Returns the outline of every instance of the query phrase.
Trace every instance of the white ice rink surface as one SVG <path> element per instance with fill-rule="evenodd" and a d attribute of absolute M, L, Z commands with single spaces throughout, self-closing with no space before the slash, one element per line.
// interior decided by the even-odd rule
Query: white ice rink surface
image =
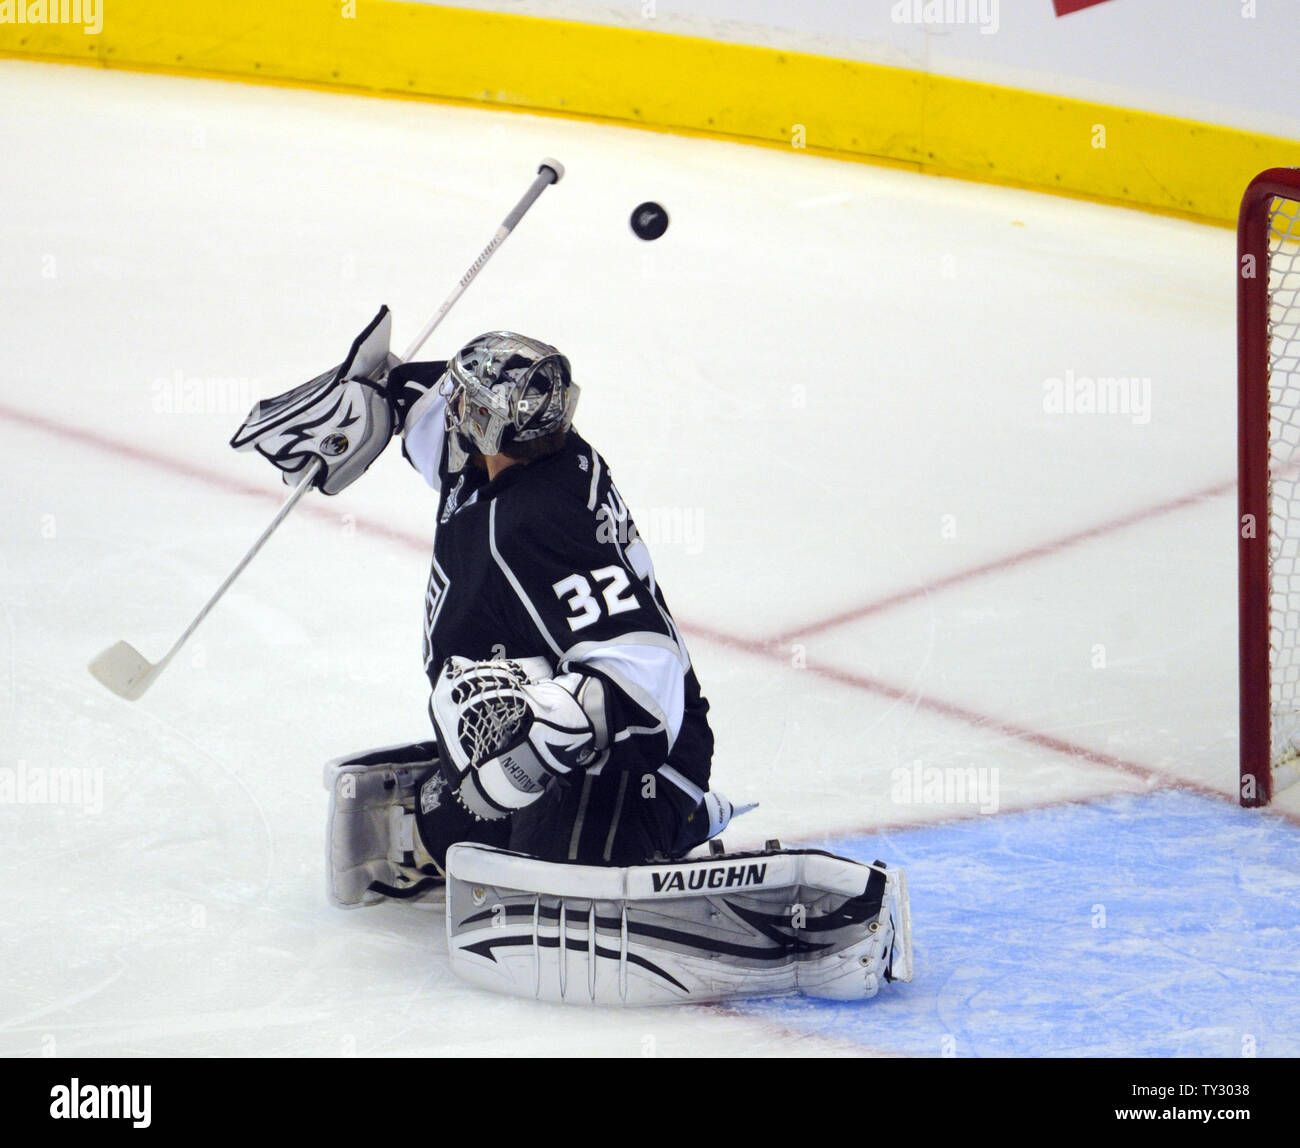
<path fill-rule="evenodd" d="M 7 1055 L 918 1054 L 1001 1052 L 1190 1053 L 1296 1055 L 1300 861 L 1294 790 L 1269 815 L 1235 811 L 1234 248 L 1232 232 L 1130 211 L 767 149 L 509 113 L 4 61 L 0 115 L 0 477 L 0 767 L 9 777 L 0 811 L 0 1052 Z M 762 806 L 725 836 L 729 845 L 839 839 L 914 868 L 918 978 L 860 1006 L 747 1005 L 617 1013 L 531 1005 L 465 988 L 448 973 L 437 910 L 397 906 L 342 914 L 323 895 L 321 762 L 349 750 L 427 737 L 419 632 L 434 500 L 394 450 L 339 498 L 310 495 L 145 700 L 119 702 L 85 673 L 87 659 L 119 637 L 157 658 L 269 518 L 283 491 L 267 464 L 226 446 L 250 404 L 334 364 L 381 302 L 392 306 L 399 348 L 440 302 L 549 154 L 568 165 L 425 350 L 438 358 L 489 327 L 536 333 L 567 352 L 583 389 L 577 425 L 607 457 L 642 529 L 714 710 L 716 785 Z M 1141 410 L 1092 414 L 1045 410 L 1047 379 L 1133 377 Z M 978 769 L 995 802 L 908 801 L 895 782 L 913 766 Z M 1012 961 L 998 930 L 1056 928 L 1062 971 L 1027 999 L 1017 978 L 1049 967 L 1030 949 Z M 21 786 L 68 766 L 85 772 L 81 801 L 45 802 Z M 673 220 L 661 242 L 639 243 L 626 220 L 644 199 L 662 201 Z M 1165 1017 L 1171 1032 L 1114 1025 L 1096 985 L 1119 985 L 1126 1017 Z M 1204 978 L 1206 938 L 1242 951 L 1234 974 Z M 1144 876 L 1144 841 L 1169 863 Z"/>

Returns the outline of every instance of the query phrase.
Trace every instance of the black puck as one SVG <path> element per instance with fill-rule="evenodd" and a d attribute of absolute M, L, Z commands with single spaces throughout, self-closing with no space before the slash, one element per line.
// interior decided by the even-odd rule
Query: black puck
<path fill-rule="evenodd" d="M 659 203 L 648 201 L 637 206 L 633 211 L 630 218 L 630 225 L 633 231 L 640 239 L 648 241 L 658 239 L 666 232 L 669 221 L 668 213 Z"/>

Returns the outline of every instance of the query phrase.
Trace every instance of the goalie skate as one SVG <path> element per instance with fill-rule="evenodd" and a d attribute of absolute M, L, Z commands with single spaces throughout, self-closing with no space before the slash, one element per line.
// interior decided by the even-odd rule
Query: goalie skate
<path fill-rule="evenodd" d="M 447 929 L 451 965 L 460 977 L 488 989 L 541 1000 L 584 1004 L 645 1005 L 715 1001 L 799 993 L 838 1000 L 874 997 L 882 982 L 912 978 L 910 919 L 904 873 L 879 864 L 865 865 L 818 850 L 780 850 L 704 857 L 621 869 L 551 863 L 484 846 L 460 844 L 447 851 Z"/>

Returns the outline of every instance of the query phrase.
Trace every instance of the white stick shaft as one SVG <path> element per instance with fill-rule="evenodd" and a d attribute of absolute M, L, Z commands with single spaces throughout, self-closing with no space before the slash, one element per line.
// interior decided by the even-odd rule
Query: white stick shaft
<path fill-rule="evenodd" d="M 497 232 L 475 262 L 458 283 L 452 292 L 421 330 L 415 339 L 401 356 L 403 362 L 411 361 L 420 350 L 446 315 L 463 294 L 478 272 L 510 233 L 503 226 Z"/>
<path fill-rule="evenodd" d="M 120 642 L 91 663 L 92 671 L 123 696 L 136 699 L 172 660 L 310 487 L 323 464 L 322 460 L 316 459 L 259 537 L 200 610 L 160 662 L 153 667 L 131 647 Z M 403 355 L 402 361 L 412 360 L 432 333 L 547 186 L 562 179 L 564 168 L 558 161 L 546 159 L 539 168 L 538 174 L 527 191 L 507 216 L 490 241 Z M 122 654 L 129 665 L 123 666 Z M 109 664 L 101 666 L 106 658 Z"/>
<path fill-rule="evenodd" d="M 304 473 L 303 477 L 261 534 L 199 611 L 192 621 L 157 665 L 155 673 L 160 673 L 185 644 L 213 608 L 256 555 L 311 486 L 316 475 L 323 464 L 320 459 L 315 459 Z"/>
<path fill-rule="evenodd" d="M 412 360 L 447 314 L 496 251 L 508 237 L 518 223 L 547 186 L 558 181 L 564 170 L 556 161 L 545 161 L 529 189 L 507 216 L 490 241 L 466 272 L 448 297 L 425 325 L 401 357 L 403 362 Z"/>

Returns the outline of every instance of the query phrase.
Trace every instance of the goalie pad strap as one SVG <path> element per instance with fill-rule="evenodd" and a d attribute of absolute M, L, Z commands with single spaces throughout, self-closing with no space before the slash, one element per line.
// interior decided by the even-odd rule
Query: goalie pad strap
<path fill-rule="evenodd" d="M 392 886 L 377 880 L 371 882 L 367 890 L 389 898 L 403 900 L 416 898 L 437 887 L 441 882 L 439 878 L 433 877 L 425 877 L 414 885 L 401 887 Z"/>

